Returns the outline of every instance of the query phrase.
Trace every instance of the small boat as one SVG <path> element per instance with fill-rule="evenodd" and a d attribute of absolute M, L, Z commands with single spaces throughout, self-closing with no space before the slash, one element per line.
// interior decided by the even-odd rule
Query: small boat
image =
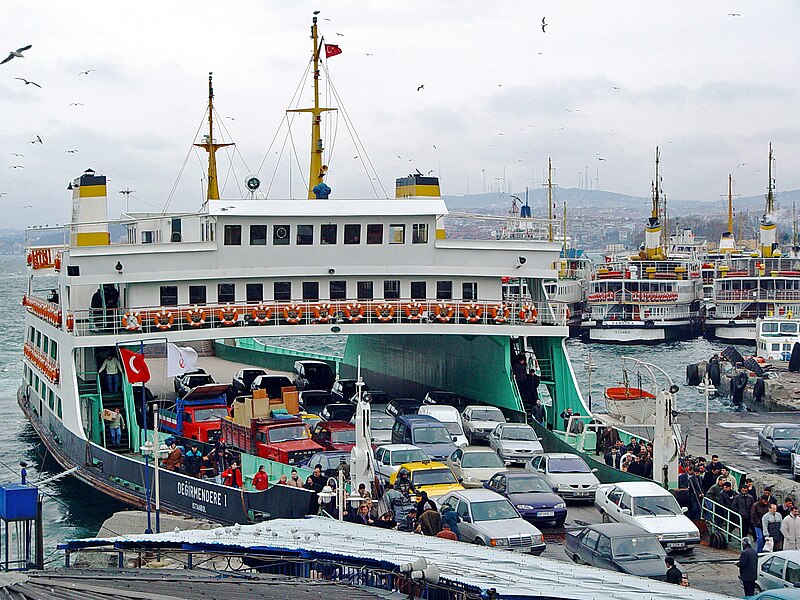
<path fill-rule="evenodd" d="M 641 423 L 650 422 L 655 414 L 655 396 L 651 393 L 644 390 L 626 385 L 622 387 L 610 387 L 605 389 L 605 397 L 608 410 L 610 415 L 627 423 Z"/>

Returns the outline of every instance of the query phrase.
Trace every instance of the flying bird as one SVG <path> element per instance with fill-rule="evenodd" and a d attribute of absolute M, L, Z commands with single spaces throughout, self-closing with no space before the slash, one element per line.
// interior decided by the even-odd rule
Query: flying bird
<path fill-rule="evenodd" d="M 433 149 L 437 149 L 437 147 L 434 143 L 433 145 Z"/>
<path fill-rule="evenodd" d="M 13 165 L 8 167 L 11 169 L 25 168 L 23 167 L 25 166 L 20 165 Z"/>
<path fill-rule="evenodd" d="M 420 90 L 424 89 L 424 84 L 423 84 L 419 86 L 418 85 L 417 91 L 422 91 Z"/>
<path fill-rule="evenodd" d="M 612 89 L 617 90 L 618 90 L 621 88 L 617 86 L 612 86 Z"/>
<path fill-rule="evenodd" d="M 312 12 L 314 13 L 312 14 L 316 15 L 320 14 L 321 11 L 317 10 L 316 10 Z"/>
<path fill-rule="evenodd" d="M 343 38 L 344 34 L 337 32 L 336 33 L 337 36 L 342 36 Z"/>
<path fill-rule="evenodd" d="M 544 18 L 543 16 L 541 27 L 543 32 L 545 32 L 545 29 L 547 25 L 545 16 Z"/>
<path fill-rule="evenodd" d="M 8 62 L 14 58 L 24 58 L 22 53 L 30 49 L 33 46 L 31 45 L 19 48 L 15 51 L 10 51 L 8 56 L 2 61 L 0 61 L 0 65 Z"/>
<path fill-rule="evenodd" d="M 373 54 L 371 53 L 365 53 L 366 56 L 373 56 Z"/>
<path fill-rule="evenodd" d="M 359 157 L 358 156 L 354 156 L 353 159 L 358 159 Z"/>
<path fill-rule="evenodd" d="M 729 16 L 736 17 L 741 16 L 741 14 L 739 13 L 728 13 Z"/>
<path fill-rule="evenodd" d="M 35 140 L 31 140 L 30 143 L 33 144 L 38 143 L 43 144 L 43 142 L 40 136 L 37 134 Z"/>
<path fill-rule="evenodd" d="M 24 205 L 24 208 L 27 209 L 32 208 L 32 206 L 30 205 Z"/>
<path fill-rule="evenodd" d="M 600 161 L 606 161 L 606 159 L 601 157 L 597 157 L 597 160 Z"/>
<path fill-rule="evenodd" d="M 13 78 L 22 81 L 27 85 L 34 85 L 37 87 L 41 88 L 42 86 L 37 83 L 33 81 L 30 81 L 26 79 L 18 77 Z"/>
<path fill-rule="evenodd" d="M 0 197 L 5 196 L 8 194 L 5 192 L 0 192 Z"/>
<path fill-rule="evenodd" d="M 87 75 L 90 73 L 95 71 L 95 69 L 88 69 L 90 70 L 86 70 L 79 73 L 78 75 Z"/>
<path fill-rule="evenodd" d="M 71 103 L 70 102 L 69 106 L 83 106 L 83 103 L 75 102 Z"/>
<path fill-rule="evenodd" d="M 79 151 L 76 149 L 70 149 L 72 150 L 67 150 L 64 152 L 72 154 L 72 153 L 76 153 Z"/>
<path fill-rule="evenodd" d="M 11 153 L 12 156 L 20 157 L 24 157 L 24 155 L 19 153 Z"/>

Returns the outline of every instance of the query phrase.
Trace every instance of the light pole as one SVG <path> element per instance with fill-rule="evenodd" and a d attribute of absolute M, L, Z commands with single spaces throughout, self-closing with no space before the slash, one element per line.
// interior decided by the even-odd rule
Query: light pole
<path fill-rule="evenodd" d="M 707 456 L 709 452 L 709 399 L 711 394 L 716 392 L 717 389 L 710 380 L 707 372 L 706 372 L 701 383 L 697 386 L 698 392 L 705 395 L 705 452 Z"/>
<path fill-rule="evenodd" d="M 148 472 L 149 474 L 149 459 L 153 454 L 153 444 L 150 439 L 146 439 L 140 450 L 145 460 L 145 498 L 147 517 L 147 527 L 145 533 L 149 534 L 152 533 L 151 518 L 151 501 Z"/>
<path fill-rule="evenodd" d="M 158 421 L 159 417 L 158 408 L 158 403 L 152 405 L 154 419 L 153 432 L 154 441 L 151 445 L 151 449 L 155 454 L 154 460 L 155 466 L 154 486 L 155 490 L 155 519 L 156 533 L 160 533 L 160 458 L 162 453 L 169 452 L 169 448 L 165 444 L 161 443 L 158 435 L 159 427 Z M 155 449 L 158 443 L 157 452 Z"/>

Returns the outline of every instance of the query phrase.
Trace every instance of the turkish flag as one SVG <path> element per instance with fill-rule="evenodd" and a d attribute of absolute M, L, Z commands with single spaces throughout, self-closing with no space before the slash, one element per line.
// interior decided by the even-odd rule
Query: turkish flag
<path fill-rule="evenodd" d="M 123 365 L 129 382 L 132 383 L 144 383 L 150 380 L 150 373 L 145 361 L 144 355 L 121 348 L 119 350 Z"/>
<path fill-rule="evenodd" d="M 326 58 L 332 57 L 342 53 L 341 49 L 338 45 L 330 44 L 325 44 L 325 52 Z"/>

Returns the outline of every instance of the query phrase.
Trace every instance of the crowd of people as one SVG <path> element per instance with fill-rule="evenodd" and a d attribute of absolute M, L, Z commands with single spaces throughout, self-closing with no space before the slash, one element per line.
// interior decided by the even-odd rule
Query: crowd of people
<path fill-rule="evenodd" d="M 598 444 L 603 448 L 605 464 L 630 473 L 649 479 L 653 479 L 652 443 L 632 437 L 627 445 L 619 439 L 617 430 L 612 427 L 606 427 L 598 437 Z"/>

